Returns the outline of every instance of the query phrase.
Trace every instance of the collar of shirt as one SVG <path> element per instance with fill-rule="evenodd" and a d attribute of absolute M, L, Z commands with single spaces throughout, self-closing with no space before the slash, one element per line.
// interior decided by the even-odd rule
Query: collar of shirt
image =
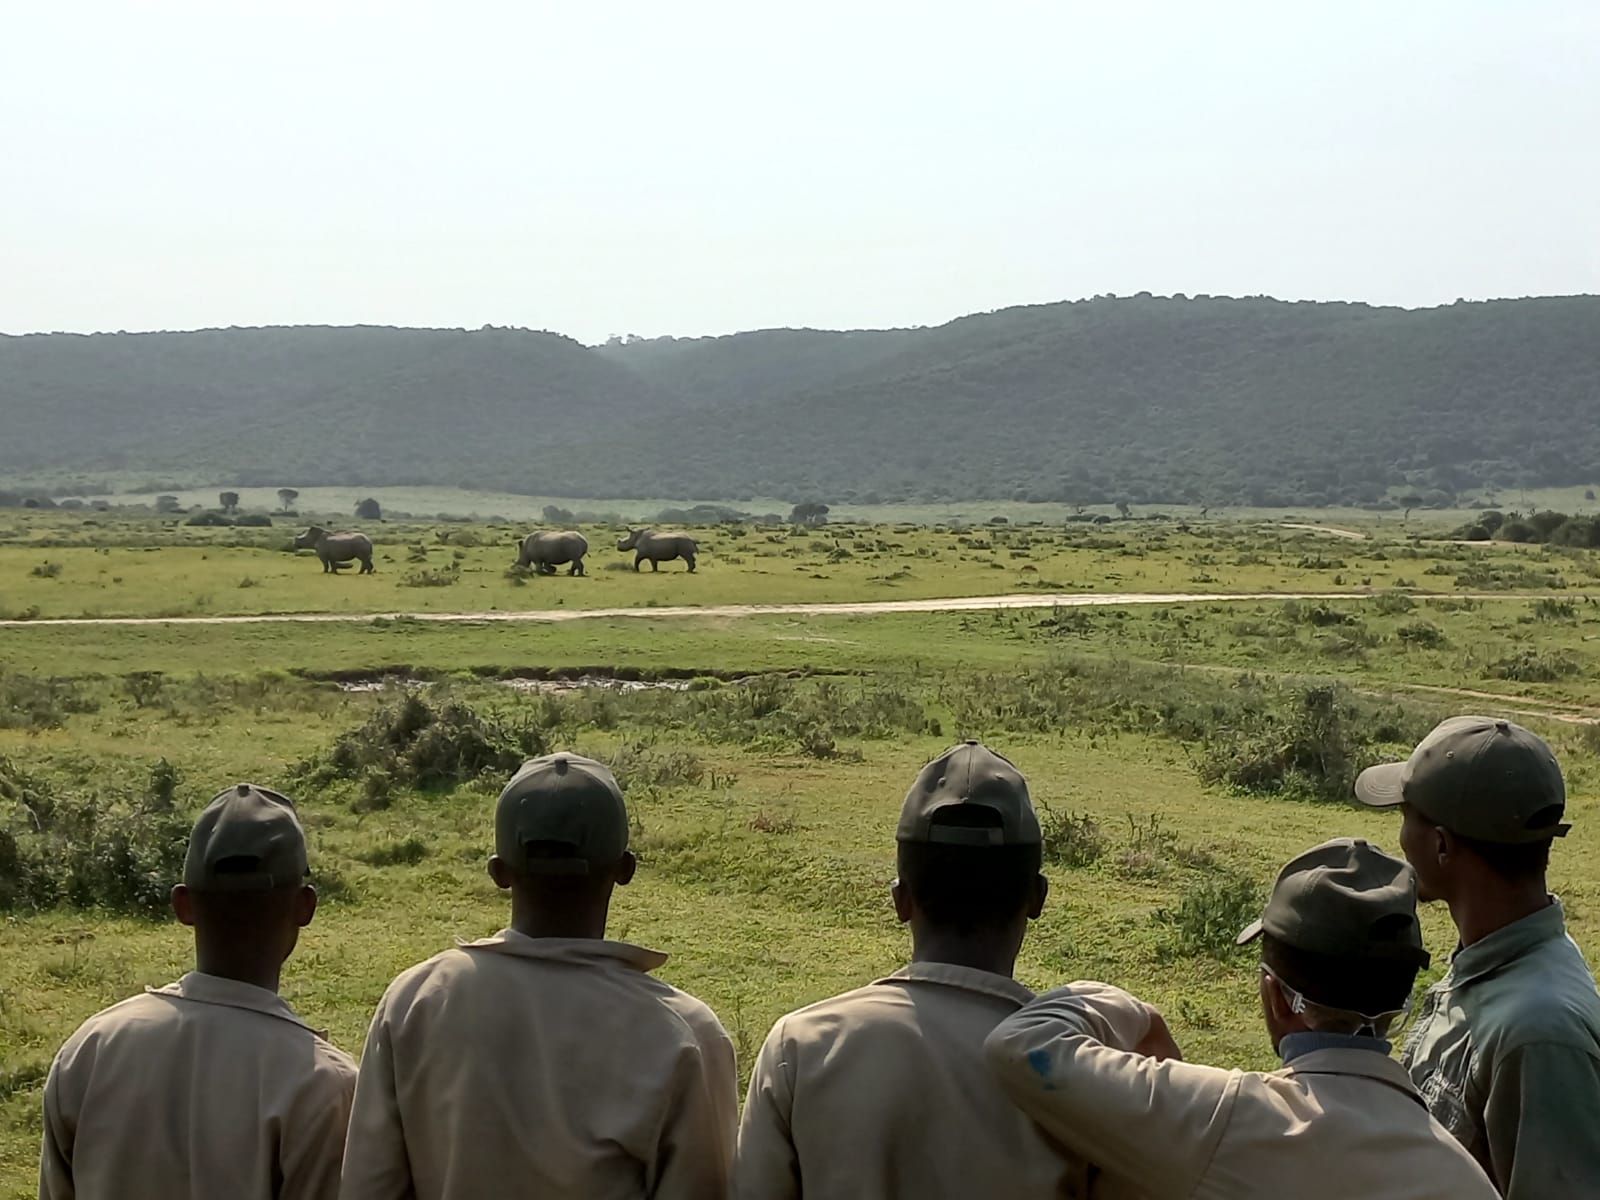
<path fill-rule="evenodd" d="M 1450 970 L 1437 987 L 1446 988 L 1461 985 L 1493 972 L 1544 943 L 1564 936 L 1566 931 L 1563 908 L 1558 898 L 1552 895 L 1550 904 L 1543 909 L 1502 928 L 1469 946 L 1458 950 L 1452 957 Z"/>
<path fill-rule="evenodd" d="M 667 954 L 628 943 L 603 939 L 579 938 L 534 938 L 511 929 L 506 929 L 492 937 L 469 942 L 457 940 L 461 949 L 511 954 L 523 957 L 581 965 L 620 964 L 645 973 L 655 970 L 669 960 Z"/>
<path fill-rule="evenodd" d="M 1005 999 L 1020 1007 L 1032 1001 L 1036 996 L 1031 990 L 1014 979 L 969 967 L 937 962 L 915 962 L 876 982 L 881 984 L 906 981 L 931 983 L 973 991 Z"/>
<path fill-rule="evenodd" d="M 1389 1041 L 1367 1036 L 1314 1031 L 1287 1034 L 1280 1042 L 1278 1050 L 1284 1064 L 1288 1065 L 1298 1058 L 1317 1051 L 1331 1049 L 1360 1049 L 1388 1056 L 1393 1048 Z"/>
<path fill-rule="evenodd" d="M 326 1040 L 327 1032 L 307 1025 L 278 993 L 248 983 L 195 971 L 185 975 L 175 982 L 159 988 L 145 988 L 148 994 L 176 997 L 193 1002 L 243 1009 L 284 1020 L 307 1029 Z"/>

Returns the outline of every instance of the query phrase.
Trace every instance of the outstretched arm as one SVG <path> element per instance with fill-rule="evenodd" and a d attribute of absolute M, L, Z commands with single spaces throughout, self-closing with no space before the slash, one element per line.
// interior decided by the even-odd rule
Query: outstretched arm
<path fill-rule="evenodd" d="M 1170 1054 L 1177 1049 L 1153 1010 L 1124 991 L 1101 983 L 1079 982 L 1044 994 L 1001 1023 L 986 1040 L 986 1057 L 1012 1101 L 1052 1137 L 1087 1160 L 1155 1197 L 1188 1197 L 1197 1187 L 1224 1131 L 1238 1087 L 1238 1073 L 1154 1058 L 1140 1050 Z"/>

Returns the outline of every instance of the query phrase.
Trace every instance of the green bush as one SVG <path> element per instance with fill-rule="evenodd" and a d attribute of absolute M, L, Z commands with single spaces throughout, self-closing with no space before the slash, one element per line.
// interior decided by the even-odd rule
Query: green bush
<path fill-rule="evenodd" d="M 1158 953 L 1162 958 L 1203 956 L 1226 960 L 1239 952 L 1236 942 L 1238 932 L 1261 914 L 1261 891 L 1251 879 L 1226 871 L 1213 871 L 1184 889 L 1177 907 L 1158 909 L 1153 920 L 1171 931 L 1171 937 L 1160 946 Z"/>
<path fill-rule="evenodd" d="M 1437 626 L 1425 620 L 1417 620 L 1400 626 L 1396 631 L 1396 637 L 1409 646 L 1432 649 L 1443 646 L 1447 640 L 1442 630 Z"/>
<path fill-rule="evenodd" d="M 542 731 L 530 723 L 512 724 L 479 714 L 464 704 L 445 696 L 435 704 L 415 690 L 379 710 L 361 726 L 337 736 L 328 752 L 298 764 L 294 774 L 316 785 L 333 781 L 385 775 L 395 785 L 423 788 L 451 787 L 492 772 L 510 774 L 526 759 L 547 752 Z M 364 799 L 370 807 L 386 807 L 389 784 L 369 789 Z"/>
<path fill-rule="evenodd" d="M 9 802 L 0 812 L 0 910 L 45 909 L 62 906 L 154 917 L 167 911 L 169 890 L 180 879 L 191 822 L 173 810 L 173 795 L 178 775 L 164 759 L 157 763 L 144 787 L 62 792 L 0 758 L 0 797 Z"/>
<path fill-rule="evenodd" d="M 61 727 L 69 716 L 97 711 L 101 703 L 84 685 L 76 681 L 7 671 L 0 667 L 0 728 L 18 729 L 33 732 Z"/>
<path fill-rule="evenodd" d="M 1082 868 L 1092 865 L 1102 858 L 1107 848 L 1107 840 L 1099 824 L 1092 816 L 1055 810 L 1041 802 L 1039 809 L 1044 861 L 1068 868 Z"/>
<path fill-rule="evenodd" d="M 1580 673 L 1581 667 L 1569 652 L 1561 651 L 1540 652 L 1529 648 L 1523 648 L 1491 665 L 1488 673 L 1494 677 L 1510 681 L 1540 683 L 1556 682 Z"/>

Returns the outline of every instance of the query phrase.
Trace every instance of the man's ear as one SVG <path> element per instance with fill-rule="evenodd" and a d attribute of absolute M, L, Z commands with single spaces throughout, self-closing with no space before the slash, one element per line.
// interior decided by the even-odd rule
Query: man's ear
<path fill-rule="evenodd" d="M 891 897 L 898 921 L 902 924 L 910 922 L 915 910 L 915 905 L 910 893 L 910 889 L 897 877 L 891 884 Z"/>
<path fill-rule="evenodd" d="M 298 927 L 303 928 L 308 927 L 313 921 L 318 905 L 318 895 L 314 886 L 307 884 L 298 892 L 296 899 L 296 922 Z"/>
<path fill-rule="evenodd" d="M 1432 830 L 1432 843 L 1435 855 L 1441 865 L 1458 863 L 1462 855 L 1462 848 L 1456 834 L 1441 826 L 1434 826 Z"/>
<path fill-rule="evenodd" d="M 493 855 L 488 861 L 487 866 L 488 874 L 499 889 L 508 891 L 512 885 L 513 872 L 509 864 L 498 855 Z"/>
<path fill-rule="evenodd" d="M 615 876 L 615 883 L 619 886 L 626 886 L 632 881 L 636 873 L 638 864 L 637 855 L 633 851 L 629 850 L 624 852 L 619 861 Z"/>
<path fill-rule="evenodd" d="M 183 883 L 174 886 L 171 892 L 171 902 L 173 910 L 178 920 L 182 925 L 192 927 L 195 923 L 193 898 L 188 888 Z"/>
<path fill-rule="evenodd" d="M 1042 913 L 1049 893 L 1049 880 L 1042 874 L 1035 876 L 1033 894 L 1030 900 L 1027 916 L 1029 920 L 1037 920 Z"/>

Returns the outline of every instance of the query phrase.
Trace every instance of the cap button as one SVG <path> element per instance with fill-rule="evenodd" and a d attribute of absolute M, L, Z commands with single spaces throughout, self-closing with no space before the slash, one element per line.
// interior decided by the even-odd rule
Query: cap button
<path fill-rule="evenodd" d="M 980 744 L 979 739 L 973 738 L 965 739 L 965 744 L 971 746 L 976 746 Z"/>
<path fill-rule="evenodd" d="M 557 772 L 561 774 L 566 773 L 569 764 L 567 759 L 564 755 L 556 757 L 553 764 Z"/>
<path fill-rule="evenodd" d="M 250 786 L 246 783 L 241 782 L 236 785 L 236 791 L 238 795 L 242 797 L 248 795 L 250 791 Z"/>
<path fill-rule="evenodd" d="M 1510 723 L 1504 719 L 1495 721 L 1496 729 L 1502 733 L 1510 733 Z"/>

